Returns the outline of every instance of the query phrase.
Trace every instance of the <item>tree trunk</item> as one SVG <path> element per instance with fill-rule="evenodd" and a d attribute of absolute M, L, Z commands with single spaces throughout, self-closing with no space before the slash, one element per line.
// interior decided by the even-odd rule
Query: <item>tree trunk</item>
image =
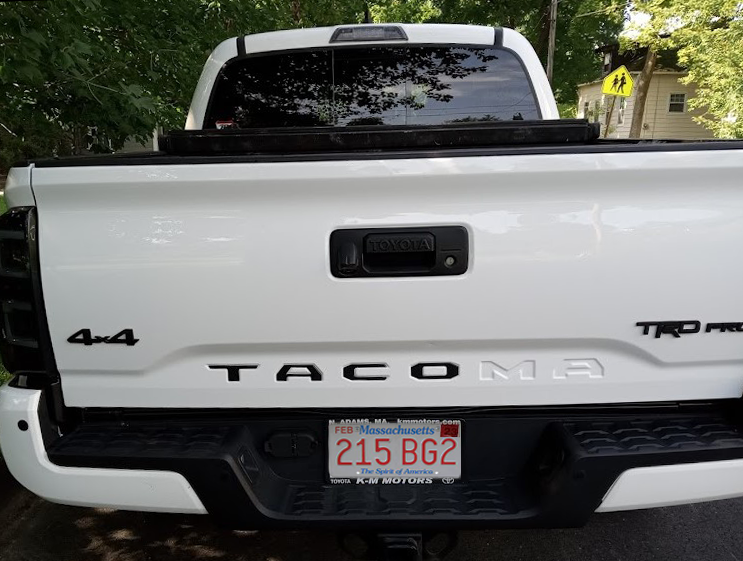
<path fill-rule="evenodd" d="M 547 60 L 547 66 L 546 71 L 548 80 L 552 86 L 553 83 L 553 74 L 555 50 L 556 34 L 557 14 L 558 0 L 551 0 L 550 5 L 549 32 Z"/>
<path fill-rule="evenodd" d="M 72 144 L 71 149 L 72 155 L 81 155 L 83 152 L 83 136 L 82 127 L 78 125 L 72 125 L 71 144 Z"/>
<path fill-rule="evenodd" d="M 292 17 L 295 25 L 301 25 L 301 7 L 300 0 L 292 0 L 291 7 Z"/>
<path fill-rule="evenodd" d="M 541 0 L 539 8 L 539 12 L 541 16 L 538 23 L 539 27 L 536 41 L 534 47 L 539 58 L 544 62 L 546 59 L 548 47 L 549 33 L 550 10 L 551 0 Z"/>
<path fill-rule="evenodd" d="M 629 135 L 630 138 L 640 138 L 642 130 L 646 101 L 653 73 L 656 65 L 657 57 L 656 51 L 649 47 L 643 68 L 637 80 L 635 98 L 633 110 L 632 119 Z"/>

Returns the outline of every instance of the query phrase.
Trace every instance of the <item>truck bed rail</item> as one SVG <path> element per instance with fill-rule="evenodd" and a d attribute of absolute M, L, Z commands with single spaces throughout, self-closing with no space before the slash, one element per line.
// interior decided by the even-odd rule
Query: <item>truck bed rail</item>
<path fill-rule="evenodd" d="M 583 144 L 592 142 L 599 138 L 599 125 L 583 119 L 562 119 L 530 121 L 525 120 L 424 126 L 399 126 L 395 125 L 336 127 L 311 127 L 172 131 L 160 139 L 160 147 L 166 154 L 177 155 L 243 154 L 306 153 L 320 152 L 377 151 L 400 149 L 433 148 L 437 149 L 506 146 Z"/>

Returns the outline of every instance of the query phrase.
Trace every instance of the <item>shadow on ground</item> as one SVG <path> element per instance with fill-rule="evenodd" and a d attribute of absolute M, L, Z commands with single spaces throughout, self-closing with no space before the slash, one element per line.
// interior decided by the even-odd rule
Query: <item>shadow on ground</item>
<path fill-rule="evenodd" d="M 345 561 L 349 559 L 338 547 L 335 534 L 328 532 L 236 532 L 219 529 L 212 524 L 208 517 L 134 513 L 66 507 L 48 503 L 6 483 L 0 490 L 0 561 L 134 561 L 157 560 L 180 561 L 215 560 L 256 561 Z M 743 559 L 743 539 L 740 529 L 743 518 L 743 499 L 706 504 L 628 513 L 596 515 L 588 526 L 582 529 L 550 530 L 462 532 L 458 548 L 447 558 L 453 561 L 490 560 L 548 560 L 552 561 L 573 560 L 696 560 Z"/>

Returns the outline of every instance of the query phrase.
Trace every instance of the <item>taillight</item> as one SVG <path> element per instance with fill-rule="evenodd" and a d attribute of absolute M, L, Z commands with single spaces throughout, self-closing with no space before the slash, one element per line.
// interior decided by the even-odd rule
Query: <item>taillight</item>
<path fill-rule="evenodd" d="M 24 374 L 48 382 L 56 378 L 53 360 L 47 353 L 51 353 L 49 346 L 42 343 L 49 336 L 44 314 L 40 283 L 36 226 L 36 210 L 32 207 L 12 208 L 0 217 L 0 352 L 6 369 L 13 374 Z"/>

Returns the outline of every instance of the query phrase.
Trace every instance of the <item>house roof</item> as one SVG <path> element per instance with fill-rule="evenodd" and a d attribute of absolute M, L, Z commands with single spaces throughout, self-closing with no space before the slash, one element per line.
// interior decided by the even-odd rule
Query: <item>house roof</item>
<path fill-rule="evenodd" d="M 599 47 L 594 51 L 598 53 L 610 54 L 610 62 L 608 66 L 604 66 L 602 73 L 597 79 L 587 82 L 578 84 L 577 88 L 601 82 L 605 76 L 624 65 L 634 75 L 639 74 L 644 66 L 645 58 L 648 50 L 647 47 L 638 47 L 620 52 L 619 44 L 611 44 Z M 676 74 L 685 75 L 687 72 L 678 62 L 677 50 L 672 49 L 659 51 L 654 74 L 662 73 L 665 74 Z"/>
<path fill-rule="evenodd" d="M 647 47 L 638 47 L 620 52 L 619 48 L 619 44 L 612 44 L 603 46 L 596 49 L 596 52 L 603 53 L 609 53 L 611 56 L 610 68 L 602 75 L 602 77 L 623 65 L 627 67 L 631 72 L 636 71 L 641 71 L 643 66 L 648 49 Z M 663 70 L 681 72 L 685 70 L 679 63 L 678 58 L 678 51 L 675 49 L 659 50 L 656 65 L 657 70 Z"/>

